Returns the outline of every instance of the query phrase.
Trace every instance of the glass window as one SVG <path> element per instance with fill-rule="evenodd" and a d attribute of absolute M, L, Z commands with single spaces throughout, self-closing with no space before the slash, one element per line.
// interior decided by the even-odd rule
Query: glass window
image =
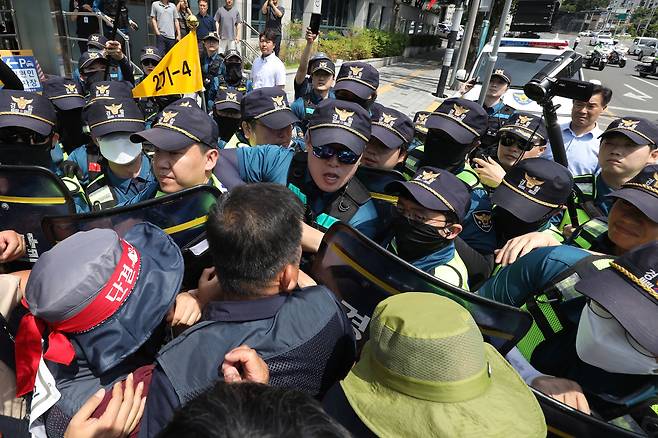
<path fill-rule="evenodd" d="M 499 52 L 497 60 L 494 69 L 503 68 L 512 72 L 512 87 L 522 87 L 531 80 L 533 76 L 543 68 L 557 56 L 556 54 L 522 53 L 509 53 Z M 475 70 L 474 76 L 478 78 L 478 83 L 481 83 L 482 76 L 484 75 L 485 65 L 488 57 L 484 52 L 480 58 L 480 62 Z M 571 78 L 579 79 L 578 74 L 576 74 Z"/>

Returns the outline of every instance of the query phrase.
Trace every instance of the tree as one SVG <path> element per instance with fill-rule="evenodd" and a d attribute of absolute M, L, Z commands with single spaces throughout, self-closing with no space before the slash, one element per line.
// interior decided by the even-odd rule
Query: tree
<path fill-rule="evenodd" d="M 561 4 L 560 9 L 567 12 L 577 12 L 598 9 L 603 9 L 607 8 L 609 4 L 609 0 L 564 0 Z"/>

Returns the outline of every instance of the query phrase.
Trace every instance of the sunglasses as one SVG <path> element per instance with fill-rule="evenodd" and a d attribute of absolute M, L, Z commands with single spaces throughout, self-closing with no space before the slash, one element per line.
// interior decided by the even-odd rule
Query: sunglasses
<path fill-rule="evenodd" d="M 326 145 L 322 146 L 313 146 L 313 155 L 319 159 L 328 160 L 335 156 L 336 156 L 338 161 L 343 164 L 351 165 L 355 164 L 358 160 L 360 156 L 350 150 L 346 149 L 341 149 L 339 150 L 333 147 Z"/>
<path fill-rule="evenodd" d="M 154 67 L 158 65 L 158 62 L 154 60 L 144 60 L 142 63 L 143 66 L 148 67 Z"/>
<path fill-rule="evenodd" d="M 503 134 L 500 138 L 500 144 L 506 147 L 510 147 L 515 146 L 520 149 L 527 152 L 531 150 L 538 145 L 531 142 L 527 140 L 521 138 L 515 135 Z"/>

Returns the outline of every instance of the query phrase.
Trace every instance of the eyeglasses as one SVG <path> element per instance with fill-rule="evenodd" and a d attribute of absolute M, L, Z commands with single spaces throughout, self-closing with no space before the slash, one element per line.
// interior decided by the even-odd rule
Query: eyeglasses
<path fill-rule="evenodd" d="M 336 155 L 338 161 L 343 164 L 351 165 L 355 164 L 358 160 L 360 156 L 350 150 L 346 149 L 337 149 L 331 146 L 326 145 L 322 146 L 313 146 L 313 155 L 320 159 L 326 160 L 330 159 Z"/>
<path fill-rule="evenodd" d="M 515 135 L 503 134 L 500 138 L 500 144 L 506 147 L 510 147 L 515 146 L 520 149 L 527 152 L 531 150 L 538 145 L 531 142 L 527 140 L 521 138 Z"/>

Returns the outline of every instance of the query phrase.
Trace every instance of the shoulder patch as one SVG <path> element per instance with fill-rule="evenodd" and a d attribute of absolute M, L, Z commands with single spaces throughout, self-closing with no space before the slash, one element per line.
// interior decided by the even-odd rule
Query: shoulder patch
<path fill-rule="evenodd" d="M 492 229 L 492 213 L 487 210 L 478 210 L 473 212 L 473 216 L 476 226 L 486 233 L 490 232 Z"/>

